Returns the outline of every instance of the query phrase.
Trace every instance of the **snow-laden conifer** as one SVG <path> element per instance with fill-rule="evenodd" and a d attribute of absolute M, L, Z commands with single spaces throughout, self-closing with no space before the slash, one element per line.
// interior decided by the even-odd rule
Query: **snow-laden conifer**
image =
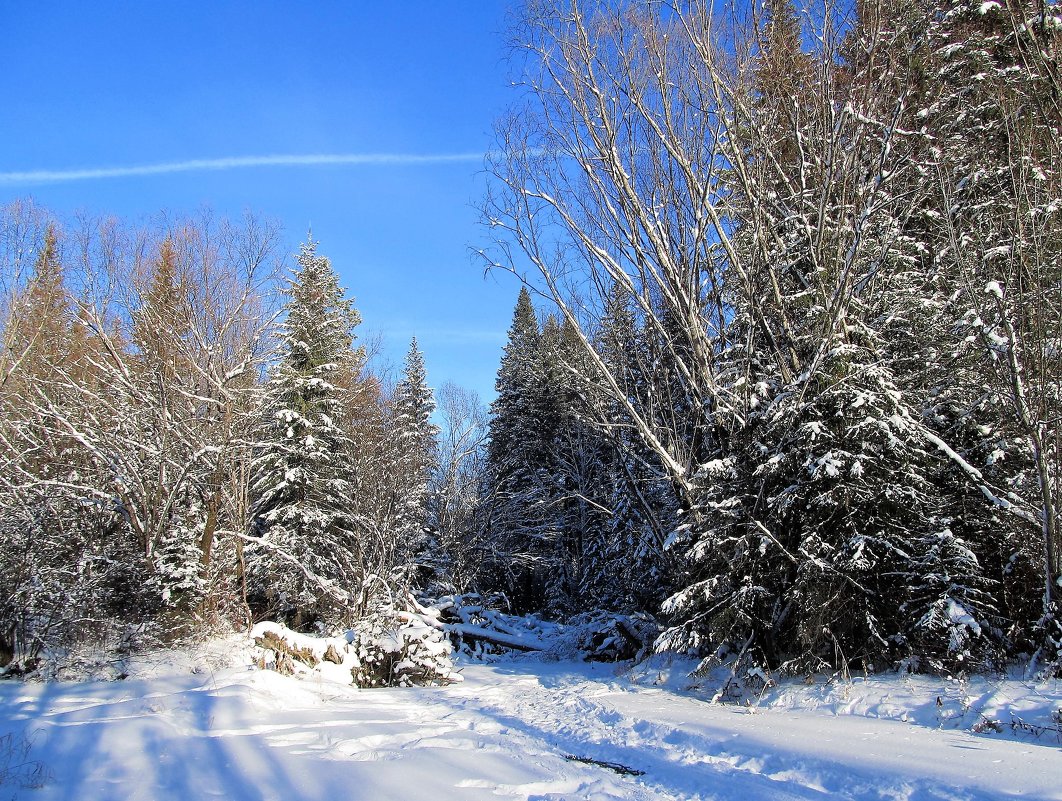
<path fill-rule="evenodd" d="M 521 288 L 496 380 L 497 395 L 490 408 L 489 439 L 487 463 L 487 530 L 498 554 L 493 560 L 494 586 L 508 588 L 516 603 L 527 608 L 537 608 L 541 603 L 541 587 L 535 577 L 541 567 L 540 559 L 545 537 L 546 493 L 540 479 L 539 470 L 546 458 L 538 366 L 540 333 L 538 321 L 528 290 Z"/>
<path fill-rule="evenodd" d="M 428 495 L 430 478 L 437 467 L 439 428 L 431 421 L 436 407 L 432 390 L 428 385 L 423 353 L 419 349 L 417 341 L 414 337 L 404 362 L 402 377 L 395 389 L 393 403 L 393 435 L 396 448 L 394 531 L 399 567 L 412 567 L 418 558 L 426 555 L 424 550 L 428 543 Z"/>
<path fill-rule="evenodd" d="M 280 353 L 265 392 L 251 485 L 254 516 L 253 534 L 259 538 L 248 559 L 254 586 L 277 612 L 292 616 L 297 626 L 313 619 L 345 613 L 344 605 L 363 583 L 349 469 L 350 441 L 341 423 L 343 404 L 337 384 L 340 374 L 355 374 L 361 369 L 362 353 L 353 348 L 355 326 L 361 322 L 352 300 L 346 298 L 329 260 L 316 253 L 317 243 L 310 240 L 302 246 L 286 290 L 285 318 L 280 327 Z"/>

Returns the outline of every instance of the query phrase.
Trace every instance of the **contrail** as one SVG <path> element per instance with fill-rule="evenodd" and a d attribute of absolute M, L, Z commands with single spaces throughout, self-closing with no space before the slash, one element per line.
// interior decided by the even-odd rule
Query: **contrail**
<path fill-rule="evenodd" d="M 392 166 L 411 166 L 484 161 L 485 153 L 417 154 L 398 154 L 377 153 L 373 154 L 332 154 L 251 156 L 188 160 L 184 161 L 117 167 L 108 167 L 62 170 L 38 170 L 15 172 L 0 172 L 0 185 L 12 185 L 80 181 L 127 177 L 134 177 L 198 171 L 216 171 L 242 168 L 335 165 Z"/>

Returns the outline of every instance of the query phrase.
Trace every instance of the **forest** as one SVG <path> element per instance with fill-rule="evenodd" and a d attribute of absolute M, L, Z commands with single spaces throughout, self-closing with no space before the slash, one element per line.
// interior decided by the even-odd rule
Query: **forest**
<path fill-rule="evenodd" d="M 0 667 L 30 673 L 45 655 L 88 643 L 114 652 L 278 621 L 301 632 L 397 626 L 439 601 L 562 622 L 599 615 L 638 616 L 641 653 L 675 652 L 746 675 L 863 671 L 990 672 L 1016 660 L 1047 676 L 1062 671 L 1062 9 L 1055 0 L 859 0 L 853 7 L 779 2 L 740 4 L 528 0 L 512 20 L 513 109 L 497 122 L 472 269 L 514 274 L 521 284 L 490 404 L 452 383 L 432 391 L 416 339 L 398 375 L 376 369 L 358 310 L 312 235 L 297 250 L 268 219 L 163 215 L 144 223 L 86 216 L 62 220 L 27 198 L 0 208 Z"/>

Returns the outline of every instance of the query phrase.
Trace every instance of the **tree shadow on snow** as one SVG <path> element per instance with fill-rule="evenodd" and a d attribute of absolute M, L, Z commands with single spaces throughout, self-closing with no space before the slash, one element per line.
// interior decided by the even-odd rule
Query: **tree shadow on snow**
<path fill-rule="evenodd" d="M 234 688 L 217 689 L 202 685 L 200 677 L 166 681 L 167 689 L 159 692 L 159 682 L 90 682 L 76 685 L 52 683 L 27 687 L 16 701 L 0 696 L 0 719 L 6 720 L 0 732 L 20 732 L 32 742 L 30 757 L 43 763 L 51 777 L 43 787 L 32 790 L 32 798 L 78 801 L 94 798 L 198 799 L 213 796 L 234 801 L 264 801 L 277 798 L 296 799 L 306 796 L 305 775 L 289 776 L 289 761 L 255 729 L 242 700 L 228 697 Z"/>

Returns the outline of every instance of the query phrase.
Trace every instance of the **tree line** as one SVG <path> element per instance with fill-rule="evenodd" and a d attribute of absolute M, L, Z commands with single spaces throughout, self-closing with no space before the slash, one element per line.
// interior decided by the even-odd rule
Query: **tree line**
<path fill-rule="evenodd" d="M 501 532 L 516 569 L 493 581 L 532 607 L 559 608 L 586 595 L 631 604 L 658 603 L 666 627 L 656 647 L 699 654 L 705 671 L 720 664 L 791 672 L 903 666 L 919 670 L 977 669 L 1023 654 L 1041 668 L 1057 665 L 1062 642 L 1059 498 L 1062 406 L 1062 79 L 1058 61 L 1062 16 L 1056 3 L 1025 0 L 860 0 L 852 7 L 790 3 L 624 3 L 543 0 L 525 5 L 512 36 L 522 101 L 499 125 L 483 216 L 493 243 L 481 253 L 487 266 L 516 273 L 557 317 L 536 328 L 529 295 L 521 296 L 500 375 L 490 434 L 489 524 Z"/>
<path fill-rule="evenodd" d="M 80 219 L 64 227 L 31 202 L 17 202 L 0 211 L 0 247 L 3 259 L 3 348 L 0 369 L 0 656 L 26 667 L 46 648 L 88 641 L 116 647 L 274 618 L 302 628 L 344 625 L 402 601 L 415 579 L 416 563 L 426 541 L 428 488 L 436 460 L 435 406 L 415 339 L 396 383 L 373 373 L 355 332 L 361 318 L 314 241 L 304 243 L 291 270 L 285 269 L 278 227 L 251 216 L 236 222 L 205 215 L 132 226 L 110 219 Z"/>

